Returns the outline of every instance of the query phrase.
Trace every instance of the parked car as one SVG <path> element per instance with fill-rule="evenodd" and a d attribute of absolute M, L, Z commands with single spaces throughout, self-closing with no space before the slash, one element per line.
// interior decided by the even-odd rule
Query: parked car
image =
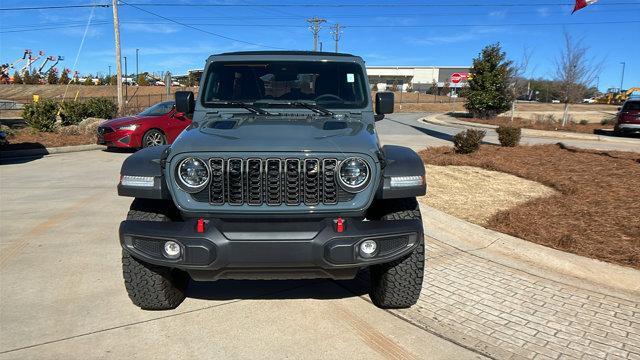
<path fill-rule="evenodd" d="M 560 100 L 554 99 L 550 102 L 554 104 L 559 104 L 560 102 Z"/>
<path fill-rule="evenodd" d="M 622 107 L 618 108 L 618 111 L 616 123 L 614 127 L 614 133 L 617 135 L 622 135 L 635 133 L 636 134 L 640 134 L 640 99 L 634 99 L 626 100 Z"/>
<path fill-rule="evenodd" d="M 191 120 L 184 113 L 175 112 L 175 101 L 166 101 L 154 105 L 136 115 L 113 119 L 103 123 L 97 128 L 97 143 L 103 145 L 110 147 L 123 148 L 143 148 L 162 145 L 171 144 L 184 129 L 191 124 Z"/>
<path fill-rule="evenodd" d="M 593 104 L 597 102 L 595 99 L 591 98 L 584 98 L 582 101 L 582 103 Z"/>
<path fill-rule="evenodd" d="M 185 299 L 185 288 L 189 281 L 213 281 L 219 279 L 305 279 L 314 278 L 353 279 L 361 268 L 369 267 L 370 297 L 374 304 L 383 308 L 407 308 L 417 303 L 421 291 L 424 271 L 424 230 L 416 197 L 424 195 L 426 190 L 424 166 L 420 157 L 410 148 L 379 143 L 375 123 L 394 111 L 394 94 L 380 91 L 371 99 L 364 61 L 359 57 L 347 54 L 292 51 L 223 53 L 208 58 L 199 94 L 184 91 L 176 92 L 176 107 L 179 112 L 192 113 L 197 126 L 191 126 L 171 145 L 143 149 L 128 157 L 122 165 L 118 194 L 134 198 L 129 212 L 119 229 L 125 287 L 132 302 L 143 309 L 158 310 L 175 308 Z"/>

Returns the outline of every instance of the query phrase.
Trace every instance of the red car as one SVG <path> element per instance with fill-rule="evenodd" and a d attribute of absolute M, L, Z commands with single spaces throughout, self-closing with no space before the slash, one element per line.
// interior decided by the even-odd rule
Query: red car
<path fill-rule="evenodd" d="M 105 122 L 100 125 L 97 130 L 97 144 L 106 145 L 107 147 L 130 148 L 139 148 L 169 144 L 173 142 L 176 138 L 185 128 L 191 124 L 191 120 L 182 114 L 175 111 L 175 105 L 174 101 L 166 101 L 154 105 L 143 111 L 137 115 L 113 119 Z"/>
<path fill-rule="evenodd" d="M 616 124 L 614 128 L 615 134 L 619 135 L 632 134 L 640 134 L 640 99 L 634 98 L 626 101 L 618 110 L 617 120 Z"/>

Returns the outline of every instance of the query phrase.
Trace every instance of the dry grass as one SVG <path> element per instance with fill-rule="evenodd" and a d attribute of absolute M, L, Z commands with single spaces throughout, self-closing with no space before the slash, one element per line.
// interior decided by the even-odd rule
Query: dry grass
<path fill-rule="evenodd" d="M 22 101 L 30 99 L 32 95 L 37 94 L 42 98 L 62 98 L 66 90 L 66 99 L 74 98 L 77 92 L 79 97 L 117 97 L 117 86 L 113 85 L 97 86 L 69 85 L 68 91 L 64 85 L 35 85 L 13 84 L 11 85 L 0 85 L 0 99 L 7 100 L 17 100 Z M 166 88 L 162 86 L 128 86 L 128 96 L 139 95 L 137 96 L 166 94 Z M 171 87 L 172 93 L 179 90 L 195 90 L 192 88 Z"/>
<path fill-rule="evenodd" d="M 426 164 L 441 165 L 474 166 L 489 170 L 504 172 L 549 186 L 557 191 L 556 195 L 535 199 L 497 213 L 487 221 L 487 227 L 543 245 L 581 255 L 640 269 L 640 203 L 636 195 L 640 172 L 640 155 L 636 153 L 587 151 L 572 149 L 564 149 L 556 145 L 538 145 L 507 148 L 484 146 L 476 153 L 468 155 L 457 155 L 448 147 L 430 148 L 420 153 Z M 468 206 L 475 206 L 475 199 L 471 199 Z"/>
<path fill-rule="evenodd" d="M 554 195 L 556 191 L 539 183 L 501 172 L 486 170 L 477 167 L 463 166 L 446 166 L 426 165 L 427 182 L 429 187 L 427 196 L 420 198 L 421 202 L 462 219 L 481 225 L 486 226 L 490 218 L 499 212 L 539 197 Z M 473 206 L 469 206 L 469 199 L 473 199 Z"/>
<path fill-rule="evenodd" d="M 468 118 L 465 113 L 453 113 L 452 115 L 461 120 L 478 123 L 493 125 L 505 125 L 531 129 L 554 131 L 564 131 L 584 133 L 588 133 L 593 134 L 595 129 L 613 129 L 613 125 L 602 125 L 598 123 L 590 123 L 582 125 L 583 124 L 570 123 L 563 127 L 558 122 L 550 121 L 539 121 L 526 119 L 515 117 L 512 122 L 509 117 L 501 116 L 491 119 Z"/>

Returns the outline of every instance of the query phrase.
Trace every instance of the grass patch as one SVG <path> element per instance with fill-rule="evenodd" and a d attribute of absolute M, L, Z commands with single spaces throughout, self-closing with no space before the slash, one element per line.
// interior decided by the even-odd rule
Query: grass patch
<path fill-rule="evenodd" d="M 557 190 L 557 194 L 532 200 L 494 214 L 483 226 L 539 244 L 584 256 L 640 269 L 640 202 L 635 194 L 640 173 L 640 154 L 625 152 L 604 152 L 580 150 L 553 145 L 522 146 L 511 148 L 483 145 L 478 152 L 467 155 L 458 155 L 449 147 L 430 148 L 420 152 L 425 164 L 440 165 L 473 166 L 506 173 L 537 182 Z M 473 199 L 469 199 L 469 206 L 474 206 Z"/>
<path fill-rule="evenodd" d="M 572 122 L 563 127 L 560 122 L 562 120 L 554 118 L 552 115 L 546 116 L 540 116 L 538 120 L 533 120 L 516 117 L 511 122 L 510 117 L 501 116 L 491 119 L 482 119 L 470 117 L 467 115 L 463 115 L 460 113 L 450 113 L 450 115 L 462 120 L 471 122 L 491 125 L 515 127 L 540 130 L 553 131 L 563 131 L 593 134 L 595 129 L 613 129 L 613 124 L 611 123 L 604 124 L 596 123 L 578 123 Z"/>

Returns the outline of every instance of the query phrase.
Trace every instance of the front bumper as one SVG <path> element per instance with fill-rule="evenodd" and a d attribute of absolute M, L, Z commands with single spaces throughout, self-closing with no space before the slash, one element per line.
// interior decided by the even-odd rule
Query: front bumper
<path fill-rule="evenodd" d="M 130 148 L 135 148 L 140 147 L 140 141 L 139 137 L 135 131 L 129 130 L 117 130 L 117 131 L 104 134 L 98 134 L 97 136 L 96 143 L 99 145 L 105 145 L 109 147 Z"/>
<path fill-rule="evenodd" d="M 232 221 L 217 219 L 206 219 L 204 232 L 198 234 L 196 218 L 181 222 L 151 222 L 126 220 L 120 224 L 120 239 L 122 247 L 133 256 L 149 263 L 186 270 L 196 280 L 215 280 L 220 278 L 243 279 L 268 279 L 323 278 L 346 279 L 353 278 L 361 267 L 390 261 L 403 257 L 412 251 L 423 238 L 422 222 L 418 220 L 378 221 L 362 221 L 358 219 L 346 219 L 344 232 L 337 232 L 334 219 L 325 219 L 313 221 L 263 222 Z M 163 255 L 164 243 L 169 240 L 177 242 L 182 250 L 179 259 L 171 260 Z M 361 243 L 369 239 L 376 240 L 378 248 L 372 257 L 363 257 L 358 250 Z"/>
<path fill-rule="evenodd" d="M 622 133 L 640 133 L 640 123 L 620 123 L 615 126 L 615 130 Z"/>

